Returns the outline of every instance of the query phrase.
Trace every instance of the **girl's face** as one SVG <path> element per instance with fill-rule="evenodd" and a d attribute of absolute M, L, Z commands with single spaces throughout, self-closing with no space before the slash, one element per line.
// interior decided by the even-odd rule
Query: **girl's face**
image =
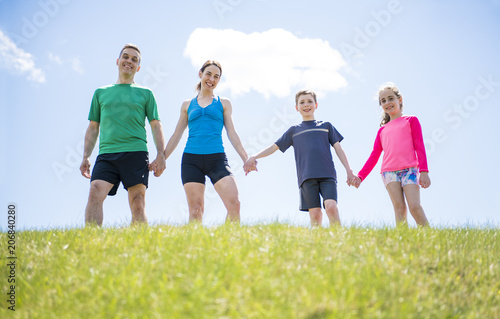
<path fill-rule="evenodd" d="M 214 90 L 218 83 L 219 83 L 221 75 L 220 69 L 215 65 L 208 65 L 203 72 L 199 71 L 199 76 L 201 80 L 201 88 L 206 90 L 210 90 L 210 91 Z"/>
<path fill-rule="evenodd" d="M 402 112 L 401 107 L 402 101 L 402 97 L 398 98 L 394 92 L 390 89 L 386 89 L 382 91 L 381 91 L 379 95 L 379 102 L 385 113 L 386 113 L 391 117 L 400 115 Z"/>

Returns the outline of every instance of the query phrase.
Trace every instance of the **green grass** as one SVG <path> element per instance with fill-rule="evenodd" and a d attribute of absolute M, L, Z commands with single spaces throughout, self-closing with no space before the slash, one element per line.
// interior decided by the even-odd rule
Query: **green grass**
<path fill-rule="evenodd" d="M 0 318 L 309 318 L 500 318 L 500 236 L 498 228 L 468 228 L 436 229 L 351 227 L 327 229 L 312 229 L 279 224 L 256 226 L 242 226 L 226 225 L 212 228 L 193 225 L 35 231 L 17 232 L 17 302 L 15 314 L 7 309 L 6 294 L 8 270 L 5 257 L 0 270 L 2 292 Z M 7 257 L 7 233 L 0 233 L 0 252 Z"/>

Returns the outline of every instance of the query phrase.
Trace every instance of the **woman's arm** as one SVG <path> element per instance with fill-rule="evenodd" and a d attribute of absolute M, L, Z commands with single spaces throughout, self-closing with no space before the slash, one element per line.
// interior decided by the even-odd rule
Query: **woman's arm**
<path fill-rule="evenodd" d="M 181 106 L 180 117 L 174 132 L 170 138 L 167 144 L 164 152 L 165 156 L 166 160 L 176 148 L 184 132 L 188 125 L 188 121 L 187 110 L 189 106 L 189 101 L 185 101 Z"/>
<path fill-rule="evenodd" d="M 231 102 L 227 99 L 220 99 L 224 109 L 224 125 L 226 129 L 227 135 L 231 143 L 243 161 L 244 163 L 248 160 L 248 156 L 235 129 L 234 124 L 232 118 L 232 107 Z"/>

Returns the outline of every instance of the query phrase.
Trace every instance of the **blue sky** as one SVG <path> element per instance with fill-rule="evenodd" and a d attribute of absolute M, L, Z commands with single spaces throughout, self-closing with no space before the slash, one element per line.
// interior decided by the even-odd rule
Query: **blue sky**
<path fill-rule="evenodd" d="M 495 179 L 500 156 L 499 104 L 500 100 L 500 0 L 464 1 L 306 1 L 248 0 L 165 1 L 99 1 L 51 0 L 29 1 L 0 0 L 0 95 L 1 111 L 0 202 L 6 213 L 0 213 L 0 227 L 5 228 L 7 203 L 15 202 L 19 208 L 18 228 L 83 227 L 89 183 L 79 172 L 84 137 L 92 94 L 96 88 L 117 81 L 116 59 L 124 43 L 133 42 L 141 48 L 143 60 L 135 81 L 154 89 L 166 138 L 170 137 L 177 122 L 182 101 L 193 97 L 199 68 L 206 59 L 218 59 L 223 67 L 223 76 L 216 93 L 229 98 L 233 105 L 235 126 L 248 152 L 252 154 L 274 142 L 288 127 L 302 121 L 294 106 L 294 93 L 305 86 L 319 92 L 317 119 L 331 122 L 345 138 L 342 145 L 355 172 L 359 171 L 370 153 L 378 127 L 381 110 L 374 98 L 378 85 L 388 81 L 396 82 L 403 94 L 406 114 L 418 115 L 422 125 L 428 156 L 432 187 L 421 191 L 422 204 L 432 225 L 444 226 L 500 224 L 500 185 Z M 298 211 L 298 193 L 293 150 L 259 160 L 259 172 L 244 176 L 241 161 L 223 133 L 226 150 L 238 184 L 242 206 L 241 219 L 244 224 L 281 222 L 308 226 L 309 216 Z M 395 225 L 392 206 L 379 176 L 380 162 L 359 189 L 347 187 L 345 170 L 334 154 L 339 180 L 338 186 L 340 216 L 344 225 Z M 187 222 L 187 206 L 180 178 L 180 159 L 188 132 L 167 162 L 167 171 L 159 178 L 151 177 L 146 199 L 147 216 L 151 224 L 183 224 Z M 126 225 L 131 221 L 126 192 L 121 186 L 117 196 L 107 198 L 104 205 L 104 225 Z M 212 186 L 207 182 L 205 225 L 222 224 L 226 213 Z M 147 126 L 151 158 L 156 152 L 150 130 Z M 93 163 L 98 152 L 96 146 L 92 158 Z"/>

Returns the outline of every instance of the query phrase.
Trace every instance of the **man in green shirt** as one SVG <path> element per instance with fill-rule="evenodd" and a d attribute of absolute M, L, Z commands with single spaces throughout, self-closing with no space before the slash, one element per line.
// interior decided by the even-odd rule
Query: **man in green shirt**
<path fill-rule="evenodd" d="M 94 93 L 88 119 L 90 123 L 85 135 L 84 154 L 80 169 L 83 176 L 91 179 L 91 183 L 88 201 L 85 213 L 85 220 L 86 226 L 92 224 L 102 226 L 103 220 L 103 202 L 108 195 L 115 195 L 121 181 L 128 192 L 129 202 L 132 214 L 132 224 L 139 223 L 147 223 L 145 211 L 145 195 L 148 184 L 149 171 L 153 171 L 155 176 L 159 177 L 165 169 L 165 160 L 164 153 L 165 143 L 162 126 L 158 114 L 156 101 L 152 91 L 148 88 L 139 85 L 134 82 L 134 76 L 140 69 L 141 54 L 139 48 L 132 44 L 127 44 L 120 53 L 117 63 L 119 74 L 117 82 L 111 85 L 99 88 Z M 147 116 L 150 124 L 157 151 L 156 159 L 150 165 L 146 137 L 145 120 Z M 90 172 L 90 157 L 96 142 L 99 135 L 99 153 L 91 175 Z"/>

